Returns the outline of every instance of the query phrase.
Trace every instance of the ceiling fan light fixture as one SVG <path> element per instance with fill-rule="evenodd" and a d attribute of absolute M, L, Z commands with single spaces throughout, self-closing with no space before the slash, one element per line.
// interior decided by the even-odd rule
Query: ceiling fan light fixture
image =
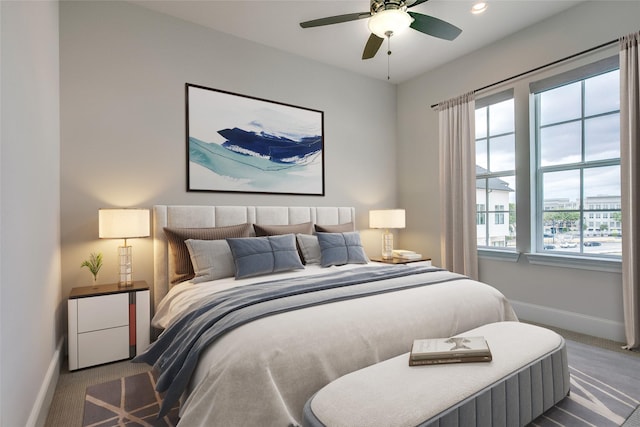
<path fill-rule="evenodd" d="M 389 32 L 392 34 L 396 35 L 409 27 L 413 21 L 413 18 L 405 11 L 398 9 L 390 9 L 388 10 L 383 10 L 376 13 L 369 19 L 368 24 L 369 29 L 372 33 L 381 38 L 385 38 Z"/>

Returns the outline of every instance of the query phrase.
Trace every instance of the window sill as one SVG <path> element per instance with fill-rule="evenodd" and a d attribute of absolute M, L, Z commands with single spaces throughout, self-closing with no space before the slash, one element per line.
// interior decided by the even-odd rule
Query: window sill
<path fill-rule="evenodd" d="M 556 254 L 552 255 L 548 254 L 530 253 L 525 253 L 526 256 L 530 264 L 551 266 L 590 270 L 617 273 L 621 273 L 622 268 L 621 264 L 621 260 L 604 258 L 580 257 L 576 257 Z"/>
<path fill-rule="evenodd" d="M 487 249 L 483 248 L 477 250 L 479 258 L 495 260 L 502 261 L 517 262 L 520 256 L 520 253 L 516 251 L 503 250 Z"/>

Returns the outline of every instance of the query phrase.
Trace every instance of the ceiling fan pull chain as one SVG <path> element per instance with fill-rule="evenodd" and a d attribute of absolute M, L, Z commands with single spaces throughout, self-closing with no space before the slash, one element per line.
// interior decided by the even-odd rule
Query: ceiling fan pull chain
<path fill-rule="evenodd" d="M 390 58 L 392 51 L 391 53 L 390 43 L 390 39 L 392 34 L 391 32 L 387 32 L 388 49 L 387 53 L 388 63 L 388 72 L 387 79 L 390 80 Z"/>

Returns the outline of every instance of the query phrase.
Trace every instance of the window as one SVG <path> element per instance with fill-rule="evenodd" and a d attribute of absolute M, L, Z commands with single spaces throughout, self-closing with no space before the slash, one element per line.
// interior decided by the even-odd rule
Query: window
<path fill-rule="evenodd" d="M 532 84 L 535 110 L 536 216 L 535 234 L 536 250 L 540 252 L 567 252 L 579 255 L 590 255 L 619 257 L 621 253 L 620 202 L 621 195 L 620 176 L 619 72 L 616 64 L 612 67 L 612 61 L 605 60 L 561 76 Z"/>
<path fill-rule="evenodd" d="M 621 196 L 619 134 L 619 57 L 611 47 L 611 56 L 576 68 L 566 64 L 538 73 L 538 82 L 525 79 L 513 82 L 513 88 L 476 99 L 476 194 L 478 255 L 483 258 L 517 261 L 521 251 L 525 253 L 529 263 L 605 271 L 620 271 L 621 249 Z M 516 216 L 516 200 L 522 220 L 518 224 Z M 516 193 L 516 175 L 521 188 Z"/>
<path fill-rule="evenodd" d="M 486 214 L 485 205 L 483 204 L 477 204 L 477 225 L 485 225 L 486 223 Z"/>
<path fill-rule="evenodd" d="M 494 213 L 495 220 L 495 224 L 499 225 L 500 224 L 504 224 L 504 205 L 496 205 L 495 208 L 495 215 Z"/>
<path fill-rule="evenodd" d="M 477 247 L 503 247 L 507 249 L 515 250 L 516 243 L 515 190 L 515 124 L 513 90 L 509 90 L 476 101 L 475 121 L 476 139 L 476 191 L 477 213 Z M 492 206 L 494 210 L 489 211 L 484 208 Z"/>

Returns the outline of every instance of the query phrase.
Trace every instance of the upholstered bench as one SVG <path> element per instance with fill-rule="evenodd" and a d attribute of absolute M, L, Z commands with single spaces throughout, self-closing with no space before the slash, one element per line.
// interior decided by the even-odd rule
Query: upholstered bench
<path fill-rule="evenodd" d="M 569 377 L 565 343 L 562 337 L 550 330 L 519 322 L 498 322 L 470 330 L 460 335 L 485 336 L 494 359 L 490 362 L 464 363 L 415 366 L 408 366 L 409 353 L 387 360 L 340 377 L 318 391 L 305 405 L 302 424 L 307 427 L 329 426 L 336 427 L 455 426 L 524 426 L 564 398 L 569 393 Z"/>

